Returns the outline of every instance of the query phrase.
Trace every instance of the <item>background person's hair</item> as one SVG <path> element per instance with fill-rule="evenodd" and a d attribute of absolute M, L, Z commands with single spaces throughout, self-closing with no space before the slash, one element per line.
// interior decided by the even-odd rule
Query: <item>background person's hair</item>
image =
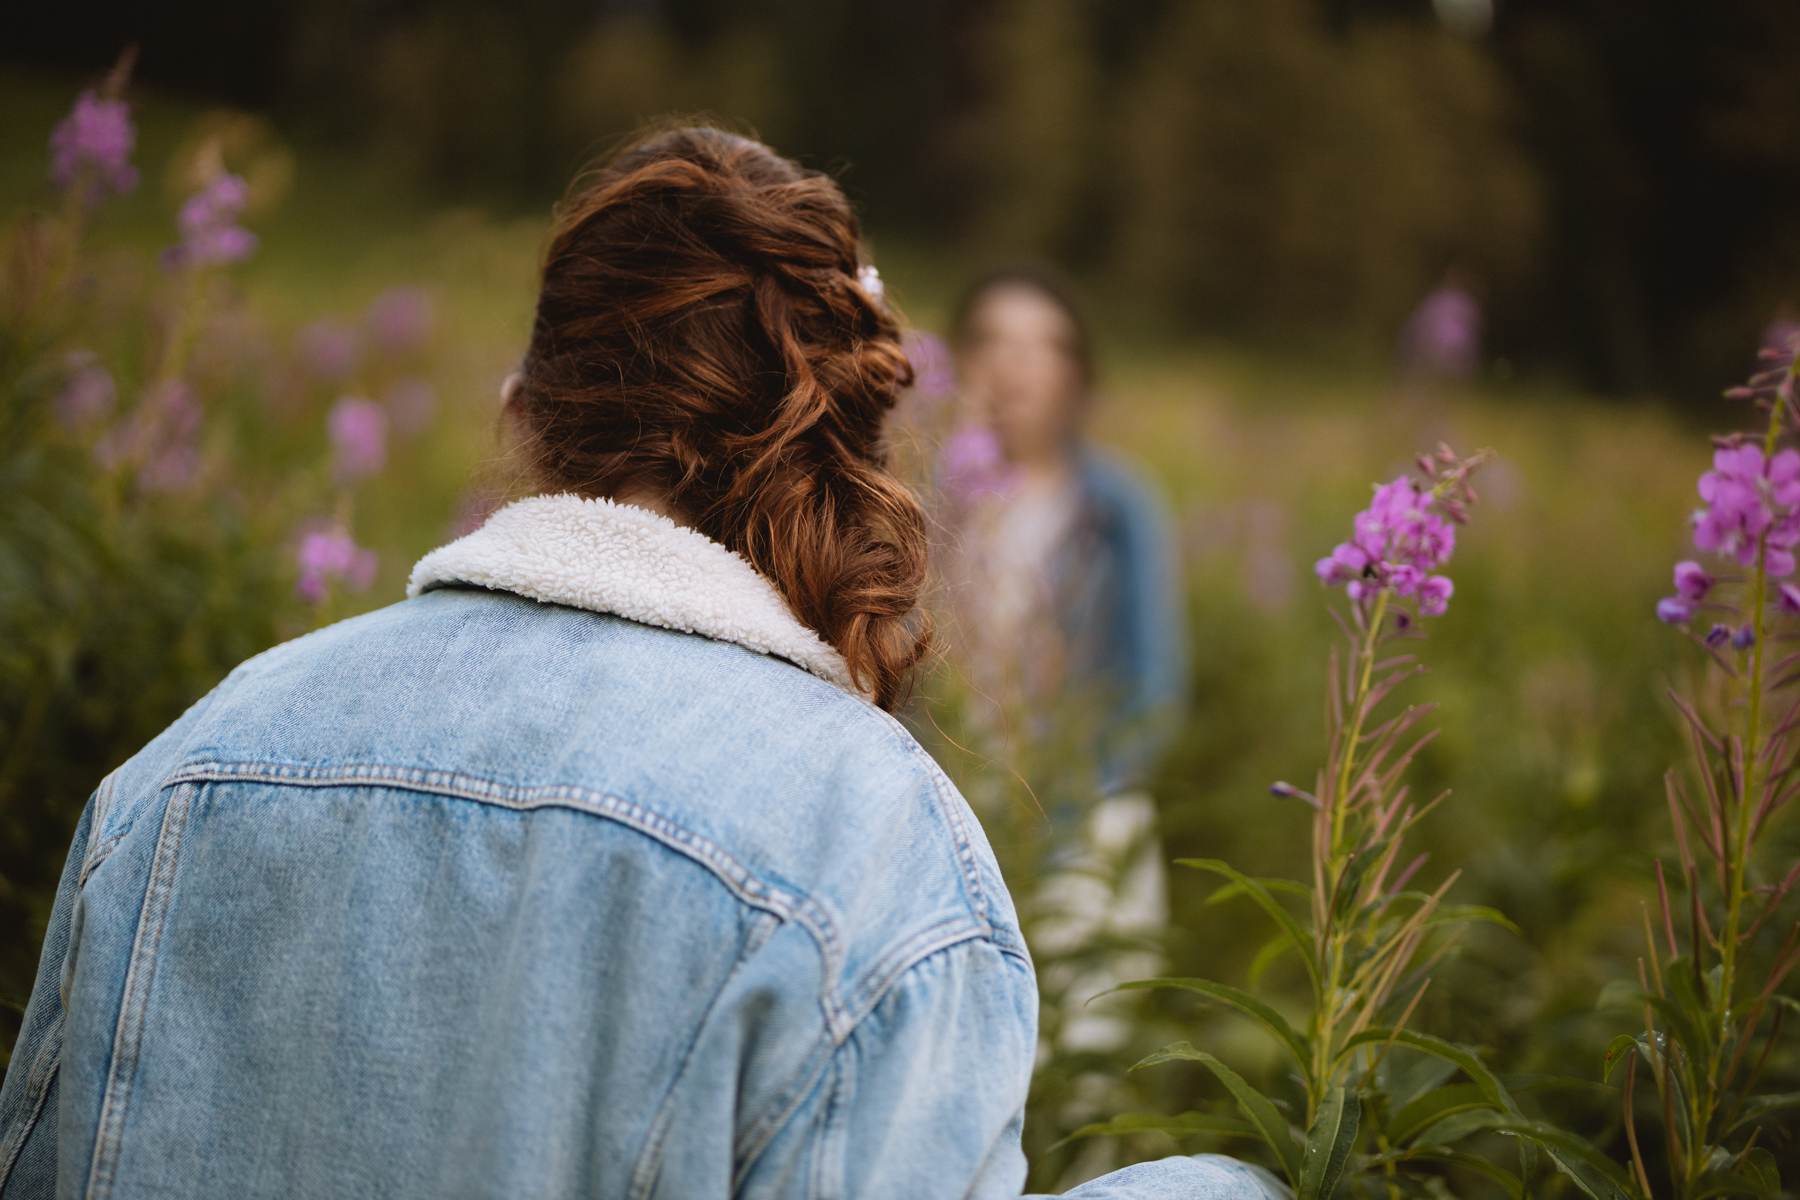
<path fill-rule="evenodd" d="M 859 282 L 859 221 L 835 180 L 785 159 L 759 142 L 709 127 L 680 127 L 647 134 L 577 180 L 555 214 L 529 348 L 511 401 L 537 484 L 592 496 L 655 495 L 697 529 L 742 555 L 775 584 L 798 616 L 843 654 L 853 678 L 885 708 L 897 704 L 931 637 L 918 601 L 926 574 L 926 520 L 916 496 L 888 470 L 883 420 L 912 376 L 894 311 Z"/>
<path fill-rule="evenodd" d="M 1008 264 L 991 269 L 975 278 L 960 293 L 952 309 L 951 326 L 953 343 L 960 350 L 965 348 L 972 333 L 971 325 L 982 303 L 995 291 L 1011 287 L 1028 290 L 1049 301 L 1062 311 L 1070 323 L 1072 338 L 1069 353 L 1076 367 L 1084 389 L 1092 388 L 1096 372 L 1095 354 L 1090 327 L 1076 288 L 1061 272 L 1045 264 L 1028 262 Z"/>

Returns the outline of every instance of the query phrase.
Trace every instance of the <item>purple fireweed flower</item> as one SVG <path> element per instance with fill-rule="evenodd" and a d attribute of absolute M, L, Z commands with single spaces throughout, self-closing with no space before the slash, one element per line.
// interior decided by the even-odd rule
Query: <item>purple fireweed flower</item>
<path fill-rule="evenodd" d="M 436 394 L 430 383 L 422 379 L 409 378 L 398 381 L 389 388 L 384 398 L 392 427 L 401 434 L 415 434 L 427 428 L 436 410 Z"/>
<path fill-rule="evenodd" d="M 332 583 L 342 581 L 356 591 L 365 590 L 373 581 L 379 561 L 374 552 L 358 545 L 347 531 L 337 527 L 319 526 L 303 532 L 296 547 L 296 559 L 299 570 L 296 589 L 302 598 L 315 603 L 321 602 L 329 595 Z"/>
<path fill-rule="evenodd" d="M 339 400 L 328 416 L 328 427 L 335 454 L 335 472 L 340 480 L 353 480 L 373 474 L 381 469 L 386 459 L 387 413 L 380 405 L 364 398 L 347 396 Z"/>
<path fill-rule="evenodd" d="M 171 265 L 201 267 L 229 264 L 241 261 L 253 253 L 257 245 L 257 237 L 236 224 L 249 198 L 249 187 L 240 176 L 222 172 L 195 193 L 184 204 L 178 217 L 182 240 L 170 253 Z"/>
<path fill-rule="evenodd" d="M 1470 292 L 1452 283 L 1430 292 L 1421 302 L 1409 319 L 1402 335 L 1401 350 L 1404 365 L 1410 369 L 1459 379 L 1471 376 L 1479 363 L 1482 335 L 1482 314 L 1480 304 Z"/>
<path fill-rule="evenodd" d="M 903 338 L 903 349 L 914 371 L 914 388 L 920 395 L 929 399 L 938 399 L 953 393 L 956 385 L 952 355 L 943 338 L 922 330 L 911 330 Z"/>
<path fill-rule="evenodd" d="M 343 322 L 327 318 L 314 321 L 301 329 L 295 339 L 296 354 L 309 375 L 324 382 L 341 382 L 354 373 L 361 355 L 360 339 L 356 329 Z"/>
<path fill-rule="evenodd" d="M 420 288 L 402 287 L 388 290 L 380 295 L 370 304 L 366 323 L 373 344 L 385 354 L 404 355 L 421 350 L 431 338 L 434 315 L 430 296 Z"/>
<path fill-rule="evenodd" d="M 74 351 L 64 359 L 68 373 L 65 384 L 52 403 L 57 420 L 66 428 L 79 429 L 88 427 L 110 415 L 116 404 L 117 393 L 113 376 L 91 351 Z"/>
<path fill-rule="evenodd" d="M 1715 623 L 1705 635 L 1704 640 L 1707 646 L 1715 649 L 1722 646 L 1730 639 L 1732 631 L 1727 625 Z"/>
<path fill-rule="evenodd" d="M 1313 569 L 1322 582 L 1328 585 L 1346 583 L 1360 577 L 1370 564 L 1370 557 L 1357 546 L 1350 543 L 1340 543 L 1329 555 L 1318 560 Z"/>
<path fill-rule="evenodd" d="M 71 111 L 54 129 L 49 142 L 52 156 L 51 177 L 58 188 L 81 187 L 83 203 L 97 203 L 109 192 L 121 195 L 133 190 L 139 174 L 129 161 L 134 147 L 135 135 L 127 102 L 103 97 L 88 89 L 79 95 Z"/>
<path fill-rule="evenodd" d="M 1700 476 L 1698 492 L 1708 506 L 1695 513 L 1693 527 L 1695 546 L 1701 550 L 1735 560 L 1747 568 L 1756 562 L 1759 544 L 1763 550 L 1763 566 L 1772 577 L 1780 578 L 1793 574 L 1796 567 L 1794 548 L 1800 544 L 1800 451 L 1785 449 L 1768 458 L 1758 445 L 1748 444 L 1721 447 L 1715 451 L 1713 469 Z"/>
<path fill-rule="evenodd" d="M 1790 357 L 1800 351 L 1800 322 L 1788 317 L 1779 316 L 1769 322 L 1762 335 L 1762 345 L 1765 350 Z"/>
<path fill-rule="evenodd" d="M 1447 606 L 1454 589 L 1453 581 L 1442 575 L 1433 575 L 1420 582 L 1418 590 L 1420 612 L 1422 616 L 1442 616 L 1447 610 Z"/>
<path fill-rule="evenodd" d="M 149 387 L 130 416 L 107 433 L 94 447 L 94 456 L 104 467 L 112 468 L 135 463 L 138 486 L 147 492 L 170 492 L 184 490 L 197 479 L 200 464 L 199 439 L 204 414 L 197 396 L 190 384 L 179 379 L 166 379 Z"/>
<path fill-rule="evenodd" d="M 1697 562 L 1689 560 L 1677 563 L 1674 568 L 1674 584 L 1677 596 L 1695 603 L 1704 600 L 1715 581 Z"/>
<path fill-rule="evenodd" d="M 1453 499 L 1439 496 L 1410 477 L 1403 476 L 1376 488 L 1369 507 L 1354 518 L 1352 539 L 1335 547 L 1330 555 L 1315 562 L 1315 574 L 1328 586 L 1343 585 L 1349 598 L 1359 603 L 1385 589 L 1400 597 L 1417 597 L 1421 617 L 1444 614 L 1454 587 L 1449 578 L 1434 572 L 1452 556 L 1455 544 L 1455 517 L 1462 513 Z"/>
<path fill-rule="evenodd" d="M 1005 494 L 1016 484 L 1016 472 L 1006 460 L 998 439 L 991 429 L 973 425 L 951 435 L 941 447 L 939 459 L 939 483 L 944 494 L 954 502 L 966 504 Z"/>
<path fill-rule="evenodd" d="M 1656 606 L 1656 615 L 1659 620 L 1669 624 L 1684 624 L 1691 620 L 1694 614 L 1693 604 L 1679 596 L 1670 596 L 1659 600 Z"/>

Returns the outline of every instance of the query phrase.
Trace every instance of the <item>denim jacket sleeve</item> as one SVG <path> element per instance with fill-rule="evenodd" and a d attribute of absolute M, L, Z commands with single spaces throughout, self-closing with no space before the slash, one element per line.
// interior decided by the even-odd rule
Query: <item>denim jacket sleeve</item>
<path fill-rule="evenodd" d="M 62 990 L 76 932 L 75 910 L 90 840 L 95 800 L 90 798 L 78 823 L 53 906 L 42 949 L 36 980 L 0 1095 L 0 1198 L 51 1196 L 55 1190 L 57 1150 L 56 1137 L 57 1079 L 62 1047 L 64 1016 Z"/>
<path fill-rule="evenodd" d="M 1019 1198 L 1027 1168 L 1021 1145 L 1023 1104 L 1035 1053 L 1036 995 L 1030 964 L 984 940 L 972 940 L 939 952 L 910 967 L 838 1047 L 814 1096 L 762 1159 L 742 1193 L 866 1198 L 967 1197 L 982 1200 Z M 1220 1156 L 1178 1156 L 1124 1168 L 1064 1194 L 1078 1200 L 1149 1200 L 1166 1196 L 1194 1200 L 1262 1200 L 1283 1195 L 1268 1175 Z"/>

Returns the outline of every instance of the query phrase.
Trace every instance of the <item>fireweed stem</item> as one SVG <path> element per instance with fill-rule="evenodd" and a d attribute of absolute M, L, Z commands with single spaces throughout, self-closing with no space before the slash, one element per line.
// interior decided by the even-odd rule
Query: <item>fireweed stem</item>
<path fill-rule="evenodd" d="M 1351 703 L 1351 721 L 1340 749 L 1338 774 L 1327 800 L 1327 833 L 1323 845 L 1315 845 L 1315 855 L 1323 857 L 1325 886 L 1314 902 L 1318 941 L 1325 961 L 1320 1001 L 1314 1010 L 1312 1078 L 1308 1090 L 1308 1125 L 1316 1115 L 1317 1105 L 1330 1087 L 1331 1067 L 1334 1060 L 1339 1000 L 1347 937 L 1333 919 L 1333 899 L 1340 884 L 1343 871 L 1342 844 L 1357 748 L 1366 721 L 1377 645 L 1391 595 L 1385 588 L 1378 591 L 1363 626 L 1357 652 L 1356 683 Z"/>
<path fill-rule="evenodd" d="M 1767 529 L 1758 539 L 1756 564 L 1751 579 L 1751 619 L 1754 638 L 1747 689 L 1747 709 L 1738 801 L 1734 811 L 1726 814 L 1730 852 L 1727 868 L 1726 920 L 1720 943 L 1720 981 L 1712 1000 L 1715 1033 L 1699 1130 L 1705 1130 L 1717 1114 L 1722 1081 L 1720 1071 L 1734 1016 L 1733 1004 L 1752 832 L 1753 815 L 1762 758 L 1762 715 L 1765 674 L 1766 608 L 1768 585 L 1766 558 Z M 1786 415 L 1787 397 L 1800 377 L 1800 358 L 1789 366 L 1786 386 L 1776 390 L 1763 443 L 1764 459 L 1773 457 Z M 1689 1185 L 1693 1183 L 1706 1164 L 1699 1157 L 1705 1138 L 1695 1137 L 1689 1157 Z"/>

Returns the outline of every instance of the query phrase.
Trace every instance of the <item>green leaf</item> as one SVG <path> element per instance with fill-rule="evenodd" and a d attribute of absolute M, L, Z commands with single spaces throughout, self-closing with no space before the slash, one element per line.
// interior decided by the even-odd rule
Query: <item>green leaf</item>
<path fill-rule="evenodd" d="M 1800 1092 L 1770 1094 L 1755 1097 L 1746 1102 L 1740 1115 L 1728 1132 L 1732 1132 L 1772 1114 L 1800 1108 Z"/>
<path fill-rule="evenodd" d="M 1126 982 L 1111 991 L 1140 990 L 1182 990 L 1192 992 L 1226 1005 L 1260 1024 L 1282 1042 L 1302 1069 L 1307 1068 L 1309 1057 L 1306 1044 L 1298 1033 L 1279 1012 L 1252 994 L 1236 987 L 1200 978 L 1165 977 Z"/>
<path fill-rule="evenodd" d="M 1496 925 L 1516 935 L 1523 936 L 1521 929 L 1502 912 L 1489 906 L 1469 904 L 1441 906 L 1425 920 L 1424 924 L 1429 927 L 1450 923 L 1486 923 Z"/>
<path fill-rule="evenodd" d="M 1362 855 L 1351 858 L 1340 875 L 1332 901 L 1332 914 L 1334 918 L 1341 917 L 1353 907 L 1363 879 L 1377 860 L 1373 855 Z"/>
<path fill-rule="evenodd" d="M 1409 1029 L 1395 1031 L 1383 1028 L 1372 1028 L 1363 1031 L 1346 1042 L 1338 1058 L 1361 1046 L 1390 1041 L 1447 1061 L 1459 1068 L 1478 1086 L 1492 1106 L 1506 1113 L 1518 1113 L 1517 1108 L 1508 1092 L 1498 1079 L 1479 1059 L 1473 1051 L 1433 1036 Z"/>
<path fill-rule="evenodd" d="M 1321 984 L 1317 967 L 1313 960 L 1311 941 L 1295 918 L 1274 896 L 1265 882 L 1246 875 L 1220 859 L 1178 859 L 1177 864 L 1221 876 L 1237 886 L 1264 910 L 1293 944 L 1312 982 L 1315 998 L 1319 995 Z M 1300 886 L 1286 881 L 1272 881 L 1296 888 Z M 1300 894 L 1306 894 L 1302 887 Z"/>
<path fill-rule="evenodd" d="M 1524 1200 L 1524 1186 L 1519 1177 L 1480 1156 L 1466 1152 L 1431 1146 L 1396 1156 L 1395 1161 L 1418 1161 L 1439 1163 L 1446 1166 L 1462 1168 L 1498 1184 L 1510 1200 Z"/>
<path fill-rule="evenodd" d="M 1272 893 L 1286 894 L 1301 899 L 1310 899 L 1310 890 L 1296 881 L 1275 877 L 1248 877 Z M 1248 893 L 1248 888 L 1232 881 L 1217 888 L 1207 897 L 1205 904 L 1210 907 Z"/>
<path fill-rule="evenodd" d="M 1602 1067 L 1602 1078 L 1609 1081 L 1619 1063 L 1634 1050 L 1644 1051 L 1648 1049 L 1639 1035 L 1629 1034 L 1621 1034 L 1614 1037 L 1609 1043 L 1603 1056 Z"/>
<path fill-rule="evenodd" d="M 1682 1004 L 1668 998 L 1646 993 L 1645 999 L 1665 1025 L 1661 1033 L 1677 1041 L 1690 1059 L 1705 1062 L 1712 1054 L 1711 1039 L 1706 1016 L 1685 1008 Z"/>
<path fill-rule="evenodd" d="M 1304 1154 L 1304 1163 L 1298 1187 L 1297 1200 L 1333 1200 L 1356 1142 L 1361 1110 L 1360 1097 L 1338 1085 L 1328 1092 L 1308 1133 Z"/>
<path fill-rule="evenodd" d="M 1466 1112 L 1488 1110 L 1501 1115 L 1485 1092 L 1477 1084 L 1460 1084 L 1441 1088 L 1420 1097 L 1398 1111 L 1388 1125 L 1387 1138 L 1390 1144 L 1400 1146 L 1408 1144 L 1448 1117 Z"/>
<path fill-rule="evenodd" d="M 1385 1053 L 1378 1071 L 1378 1077 L 1387 1097 L 1390 1109 L 1395 1111 L 1445 1086 L 1457 1069 L 1455 1065 L 1433 1056 L 1419 1053 L 1405 1047 L 1397 1047 Z"/>
<path fill-rule="evenodd" d="M 1259 1136 L 1255 1128 L 1246 1121 L 1232 1117 L 1195 1111 L 1191 1111 L 1173 1116 L 1147 1113 L 1122 1114 L 1106 1121 L 1085 1125 L 1053 1145 L 1052 1151 L 1079 1139 L 1101 1136 L 1120 1136 L 1147 1133 L 1161 1133 L 1177 1139 L 1195 1136 L 1234 1137 L 1255 1138 Z"/>
<path fill-rule="evenodd" d="M 1393 1030 L 1374 1028 L 1366 1030 L 1349 1040 L 1340 1051 L 1339 1058 L 1362 1045 L 1392 1041 L 1454 1064 L 1468 1076 L 1498 1110 L 1510 1116 L 1519 1115 L 1519 1111 L 1509 1092 L 1472 1050 L 1411 1029 Z M 1520 1140 L 1520 1176 L 1530 1179 L 1536 1171 L 1535 1142 Z"/>
<path fill-rule="evenodd" d="M 1246 977 L 1251 987 L 1258 986 L 1269 968 L 1285 953 L 1294 949 L 1292 941 L 1283 933 L 1278 932 L 1259 949 L 1249 965 Z"/>
<path fill-rule="evenodd" d="M 1772 1152 L 1762 1147 L 1754 1147 L 1729 1162 L 1727 1166 L 1706 1171 L 1698 1181 L 1692 1200 L 1705 1200 L 1710 1197 L 1743 1196 L 1748 1195 L 1771 1200 L 1778 1200 L 1781 1194 L 1779 1168 Z"/>
<path fill-rule="evenodd" d="M 1575 1183 L 1582 1192 L 1594 1200 L 1634 1200 L 1635 1190 L 1632 1180 L 1622 1167 L 1582 1138 L 1547 1124 L 1518 1120 L 1497 1122 L 1487 1127 L 1493 1132 L 1515 1137 L 1544 1149 L 1558 1169 Z"/>
<path fill-rule="evenodd" d="M 1248 1084 L 1242 1077 L 1213 1055 L 1196 1049 L 1188 1042 L 1177 1042 L 1148 1056 L 1133 1066 L 1132 1070 L 1172 1061 L 1194 1061 L 1206 1066 L 1231 1093 L 1239 1109 L 1256 1129 L 1258 1135 L 1275 1153 L 1291 1185 L 1300 1177 L 1301 1156 L 1286 1120 L 1270 1100 Z"/>

